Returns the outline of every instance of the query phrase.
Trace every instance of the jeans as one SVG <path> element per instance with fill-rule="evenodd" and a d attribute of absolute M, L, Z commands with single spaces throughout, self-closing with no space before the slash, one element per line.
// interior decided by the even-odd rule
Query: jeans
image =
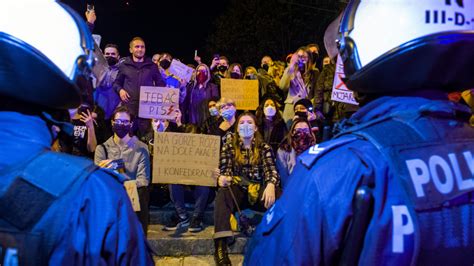
<path fill-rule="evenodd" d="M 202 186 L 191 186 L 195 202 L 195 206 L 193 214 L 193 217 L 202 217 L 206 207 L 211 190 L 210 187 Z M 185 206 L 185 195 L 186 185 L 170 185 L 170 195 L 173 202 L 178 215 L 182 216 L 187 214 Z"/>

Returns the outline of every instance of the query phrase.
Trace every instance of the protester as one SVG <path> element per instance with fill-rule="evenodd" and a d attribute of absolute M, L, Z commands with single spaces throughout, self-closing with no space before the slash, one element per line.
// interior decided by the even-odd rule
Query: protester
<path fill-rule="evenodd" d="M 217 98 L 213 98 L 208 101 L 208 108 L 209 116 L 206 120 L 201 130 L 202 134 L 213 134 L 213 132 L 217 132 L 218 130 L 219 124 L 219 120 L 220 116 L 219 111 L 217 107 L 217 103 L 218 99 Z"/>
<path fill-rule="evenodd" d="M 224 56 L 217 56 L 219 57 L 214 57 L 211 63 L 210 69 L 212 74 L 212 82 L 218 86 L 220 89 L 220 80 L 225 77 L 226 73 L 229 68 L 229 60 Z"/>
<path fill-rule="evenodd" d="M 269 73 L 273 72 L 274 66 L 273 59 L 269 56 L 264 56 L 261 60 L 261 67 L 258 71 L 257 76 L 259 83 L 259 87 L 260 103 L 262 103 L 264 95 L 270 95 L 276 99 L 279 103 L 283 103 L 283 98 L 281 94 L 281 90 L 275 82 L 272 75 Z"/>
<path fill-rule="evenodd" d="M 231 99 L 225 98 L 221 98 L 217 104 L 217 107 L 219 111 L 220 117 L 217 122 L 218 126 L 215 132 L 211 132 L 212 135 L 216 135 L 221 137 L 221 144 L 224 144 L 228 138 L 231 134 L 231 133 L 235 131 L 236 113 L 236 108 L 235 101 Z"/>
<path fill-rule="evenodd" d="M 284 141 L 280 145 L 276 154 L 276 165 L 281 178 L 282 189 L 284 189 L 288 183 L 291 174 L 296 164 L 296 158 L 302 153 L 310 147 L 316 144 L 316 137 L 311 130 L 311 126 L 307 120 L 308 119 L 297 117 L 293 122 L 288 133 L 287 134 Z"/>
<path fill-rule="evenodd" d="M 112 117 L 112 127 L 115 134 L 104 143 L 97 146 L 94 159 L 95 164 L 101 167 L 119 171 L 130 180 L 136 180 L 139 198 L 140 210 L 137 214 L 143 227 L 143 231 L 147 234 L 149 219 L 149 193 L 148 188 L 151 176 L 150 169 L 150 158 L 147 145 L 139 140 L 137 137 L 132 135 L 133 113 L 125 106 L 120 106 L 115 111 Z M 121 168 L 115 170 L 116 164 L 121 164 Z"/>
<path fill-rule="evenodd" d="M 259 106 L 256 111 L 257 123 L 259 131 L 263 136 L 264 141 L 272 147 L 274 153 L 275 155 L 281 142 L 284 138 L 288 131 L 287 127 L 285 123 L 282 118 L 279 108 L 279 104 L 273 96 L 269 95 L 264 97 L 262 102 Z"/>
<path fill-rule="evenodd" d="M 357 93 L 361 108 L 340 126 L 341 132 L 331 140 L 312 147 L 300 155 L 284 194 L 266 214 L 247 246 L 244 265 L 281 265 L 289 263 L 300 265 L 459 265 L 474 261 L 474 227 L 472 198 L 474 185 L 465 183 L 472 180 L 473 172 L 474 129 L 469 125 L 470 110 L 467 106 L 449 101 L 446 93 L 474 87 L 474 24 L 438 23 L 436 12 L 451 14 L 462 12 L 464 17 L 474 17 L 474 1 L 430 1 L 414 5 L 412 1 L 363 1 L 351 0 L 342 16 L 330 25 L 326 34 L 338 37 L 325 40 L 328 52 L 337 51 L 342 59 L 347 87 Z M 389 29 L 382 39 L 381 29 Z"/>
<path fill-rule="evenodd" d="M 201 64 L 196 67 L 196 76 L 194 81 L 189 83 L 186 89 L 186 97 L 181 107 L 184 115 L 184 119 L 185 123 L 189 124 L 194 124 L 199 126 L 203 125 L 209 116 L 208 107 L 206 103 L 208 103 L 210 99 L 220 98 L 220 94 L 218 89 L 216 85 L 211 82 L 211 74 L 210 70 L 207 65 Z"/>
<path fill-rule="evenodd" d="M 93 114 L 97 116 L 92 110 L 90 106 L 86 104 L 82 104 L 79 108 L 75 109 L 71 109 L 72 113 L 71 120 L 73 127 L 72 144 L 70 153 L 74 155 L 88 157 L 93 158 L 94 151 L 97 145 L 96 130 L 96 124 Z"/>
<path fill-rule="evenodd" d="M 241 65 L 237 63 L 232 63 L 234 64 L 231 64 L 227 72 L 226 73 L 226 78 L 237 79 L 242 79 L 243 77 L 243 70 Z"/>
<path fill-rule="evenodd" d="M 77 108 L 80 104 L 80 92 L 75 82 L 79 75 L 89 75 L 94 61 L 92 37 L 80 16 L 56 1 L 7 1 L 2 3 L 2 11 L 8 12 L 8 16 L 0 15 L 0 122 L 0 178 L 1 230 L 2 264 L 17 265 L 153 265 L 153 260 L 138 221 L 133 213 L 130 202 L 121 183 L 123 178 L 98 169 L 91 160 L 50 151 L 53 136 L 51 129 L 53 125 L 65 133 L 71 129 L 71 125 L 53 118 L 56 112 L 67 113 L 67 109 Z M 54 39 L 54 48 L 49 47 L 50 41 Z"/>
<path fill-rule="evenodd" d="M 293 107 L 294 103 L 300 99 L 308 98 L 311 88 L 311 70 L 309 69 L 308 62 L 309 59 L 305 47 L 300 48 L 292 55 L 291 60 L 288 66 L 285 70 L 279 85 L 282 90 L 287 93 L 283 114 L 283 118 L 287 124 L 293 117 L 294 115 Z"/>
<path fill-rule="evenodd" d="M 237 120 L 238 127 L 221 149 L 220 170 L 220 174 L 217 179 L 219 188 L 215 201 L 214 219 L 215 223 L 215 231 L 214 235 L 215 245 L 215 249 L 214 258 L 217 265 L 230 265 L 227 249 L 227 238 L 232 237 L 233 234 L 229 220 L 232 214 L 237 208 L 244 209 L 247 207 L 251 207 L 256 210 L 265 210 L 271 207 L 275 201 L 280 178 L 275 166 L 275 159 L 271 147 L 264 142 L 257 128 L 256 119 L 254 115 L 249 112 L 244 112 Z"/>
<path fill-rule="evenodd" d="M 245 68 L 245 74 L 244 78 L 246 79 L 253 80 L 257 79 L 257 72 L 256 68 L 252 66 L 249 66 Z"/>
<path fill-rule="evenodd" d="M 116 79 L 114 83 L 114 89 L 119 95 L 121 99 L 121 104 L 127 106 L 134 117 L 138 117 L 134 120 L 135 128 L 140 136 L 145 134 L 150 128 L 150 123 L 148 119 L 138 118 L 139 99 L 141 86 L 165 86 L 166 84 L 156 66 L 149 58 L 145 57 L 145 43 L 141 37 L 135 37 L 129 42 L 131 56 L 126 58 L 119 66 L 119 71 Z"/>

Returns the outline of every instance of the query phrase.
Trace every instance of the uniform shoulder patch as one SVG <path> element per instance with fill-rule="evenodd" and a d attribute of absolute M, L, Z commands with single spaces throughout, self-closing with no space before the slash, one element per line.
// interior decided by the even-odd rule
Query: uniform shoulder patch
<path fill-rule="evenodd" d="M 354 141 L 358 139 L 358 137 L 353 135 L 348 135 L 342 137 L 325 142 L 311 146 L 308 150 L 301 154 L 298 158 L 305 167 L 311 168 L 314 163 L 325 154 L 330 151 L 346 144 Z"/>

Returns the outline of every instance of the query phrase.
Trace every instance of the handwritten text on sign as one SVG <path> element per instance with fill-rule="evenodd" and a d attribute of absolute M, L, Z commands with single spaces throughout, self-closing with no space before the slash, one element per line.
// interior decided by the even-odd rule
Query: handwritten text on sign
<path fill-rule="evenodd" d="M 184 184 L 191 185 L 216 186 L 216 181 L 213 177 L 213 171 L 217 168 L 219 163 L 220 141 L 219 136 L 195 134 L 175 133 L 155 133 L 154 142 L 153 175 L 153 183 Z"/>
<path fill-rule="evenodd" d="M 169 72 L 178 77 L 188 82 L 191 80 L 193 73 L 193 68 L 191 68 L 184 64 L 174 59 L 173 59 L 169 68 Z"/>
<path fill-rule="evenodd" d="M 175 111 L 179 109 L 179 89 L 163 87 L 141 86 L 140 89 L 139 116 L 139 117 L 144 118 L 170 119 L 174 119 L 176 115 Z"/>
<path fill-rule="evenodd" d="M 258 96 L 259 98 L 258 89 L 258 80 L 252 80 L 230 79 L 221 79 L 221 96 L 227 98 L 232 99 L 235 101 L 237 109 L 242 110 L 255 110 L 258 106 Z"/>
<path fill-rule="evenodd" d="M 336 64 L 336 68 L 331 97 L 331 100 L 350 104 L 357 105 L 358 105 L 357 101 L 355 100 L 353 91 L 349 90 L 345 84 L 342 79 L 345 77 L 343 63 L 339 55 L 338 55 Z"/>

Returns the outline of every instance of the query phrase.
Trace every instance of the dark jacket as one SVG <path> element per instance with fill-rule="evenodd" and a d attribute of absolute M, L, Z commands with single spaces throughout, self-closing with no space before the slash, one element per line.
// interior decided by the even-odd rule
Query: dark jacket
<path fill-rule="evenodd" d="M 187 90 L 186 97 L 183 104 L 181 108 L 185 119 L 185 123 L 189 123 L 194 124 L 200 127 L 203 125 L 209 116 L 208 104 L 209 100 L 214 99 L 219 99 L 220 95 L 218 87 L 214 84 L 208 81 L 202 89 L 198 87 L 197 83 L 193 82 L 188 84 Z"/>
<path fill-rule="evenodd" d="M 140 86 L 165 86 L 165 83 L 156 65 L 149 58 L 145 58 L 144 62 L 140 63 L 133 62 L 132 57 L 127 57 L 119 67 L 119 71 L 113 87 L 118 94 L 121 89 L 124 89 L 130 96 L 129 103 L 123 103 L 129 107 L 134 115 L 138 114 Z"/>
<path fill-rule="evenodd" d="M 278 119 L 280 120 L 273 121 L 272 126 L 269 130 L 268 134 L 265 133 L 265 127 L 267 124 L 263 120 L 259 126 L 259 131 L 262 135 L 264 137 L 264 141 L 271 146 L 274 153 L 275 154 L 277 154 L 277 151 L 280 144 L 288 132 L 287 126 L 283 120 L 284 119 Z"/>

